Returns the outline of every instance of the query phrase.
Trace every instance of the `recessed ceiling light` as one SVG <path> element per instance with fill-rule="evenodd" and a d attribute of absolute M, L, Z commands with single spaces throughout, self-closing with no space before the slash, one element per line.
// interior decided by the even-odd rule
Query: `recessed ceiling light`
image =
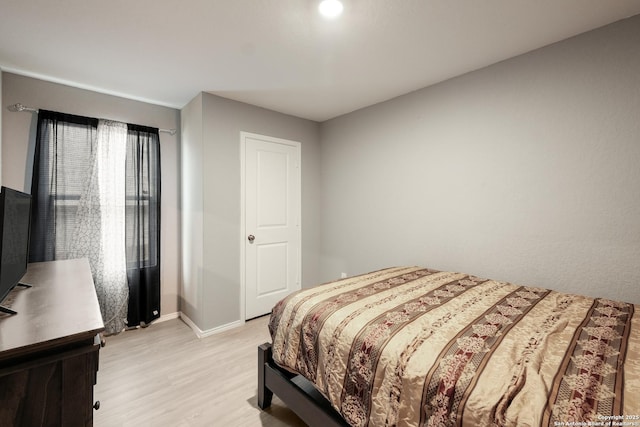
<path fill-rule="evenodd" d="M 320 2 L 318 9 L 323 16 L 327 18 L 336 18 L 342 13 L 343 9 L 343 5 L 341 1 L 337 0 L 324 0 Z"/>

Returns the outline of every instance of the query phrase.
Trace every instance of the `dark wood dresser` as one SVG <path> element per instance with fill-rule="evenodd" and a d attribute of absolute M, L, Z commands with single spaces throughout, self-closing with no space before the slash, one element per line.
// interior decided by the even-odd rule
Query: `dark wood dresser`
<path fill-rule="evenodd" d="M 16 287 L 2 305 L 10 304 L 10 308 L 19 314 L 11 315 L 0 314 L 0 426 L 92 426 L 94 406 L 99 407 L 99 402 L 94 402 L 93 390 L 97 377 L 100 343 L 99 334 L 104 328 L 88 260 L 84 259 L 31 263 L 22 282 L 33 286 L 29 288 Z"/>

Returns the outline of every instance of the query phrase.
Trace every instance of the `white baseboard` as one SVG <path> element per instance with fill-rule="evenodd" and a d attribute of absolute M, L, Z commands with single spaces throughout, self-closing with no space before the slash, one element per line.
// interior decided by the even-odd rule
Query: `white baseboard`
<path fill-rule="evenodd" d="M 239 320 L 207 330 L 201 330 L 188 316 L 181 312 L 179 314 L 180 319 L 186 323 L 194 332 L 198 338 L 203 338 L 220 333 L 224 331 L 232 329 L 243 325 L 246 322 Z"/>
<path fill-rule="evenodd" d="M 173 312 L 175 313 L 171 313 L 164 315 L 160 315 L 162 316 L 154 321 L 157 323 L 158 323 L 170 320 L 176 319 L 180 317 L 180 312 Z"/>

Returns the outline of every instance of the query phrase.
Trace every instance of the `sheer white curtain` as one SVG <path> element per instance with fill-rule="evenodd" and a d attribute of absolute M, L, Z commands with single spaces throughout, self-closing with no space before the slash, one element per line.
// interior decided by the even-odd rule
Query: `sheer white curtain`
<path fill-rule="evenodd" d="M 128 285 L 126 269 L 125 228 L 125 170 L 127 150 L 127 124 L 104 120 L 99 120 L 98 125 L 96 143 L 91 155 L 91 166 L 89 176 L 79 200 L 74 234 L 71 242 L 70 253 L 75 258 L 85 257 L 89 259 L 105 326 L 107 333 L 117 333 L 125 328 L 127 316 L 128 294 Z"/>

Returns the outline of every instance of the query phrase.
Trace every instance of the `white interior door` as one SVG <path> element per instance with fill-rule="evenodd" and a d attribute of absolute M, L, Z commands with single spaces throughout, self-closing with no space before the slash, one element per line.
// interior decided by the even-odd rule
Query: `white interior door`
<path fill-rule="evenodd" d="M 242 241 L 244 268 L 245 320 L 269 313 L 277 302 L 301 286 L 301 186 L 300 143 L 243 132 L 241 138 L 243 165 L 243 205 L 244 221 Z"/>

